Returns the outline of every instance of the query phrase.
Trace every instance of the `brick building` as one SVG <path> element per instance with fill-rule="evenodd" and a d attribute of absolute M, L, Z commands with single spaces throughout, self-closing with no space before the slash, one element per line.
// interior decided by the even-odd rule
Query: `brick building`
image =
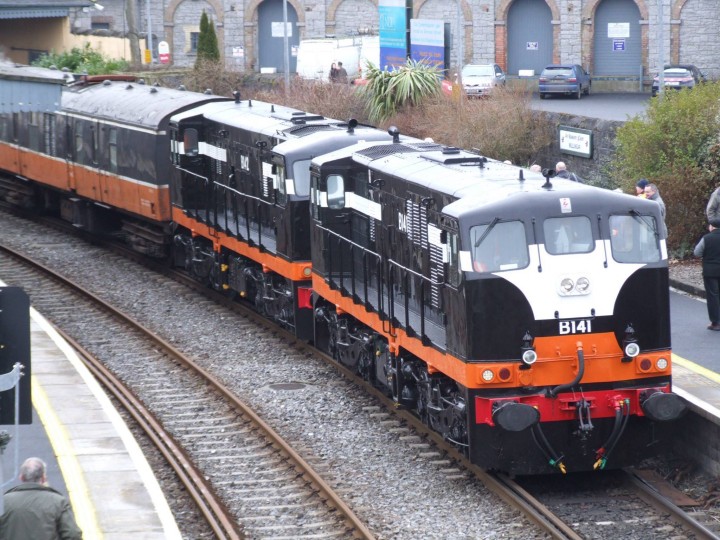
<path fill-rule="evenodd" d="M 662 57 L 666 63 L 691 63 L 697 65 L 711 78 L 720 78 L 720 57 L 716 52 L 720 45 L 720 3 L 715 0 L 458 0 L 414 0 L 409 0 L 414 18 L 444 20 L 450 27 L 451 64 L 456 65 L 462 39 L 463 63 L 498 62 L 512 78 L 522 72 L 537 74 L 543 65 L 553 62 L 580 63 L 594 75 L 594 89 L 636 90 L 656 72 Z M 284 54 L 283 20 L 287 21 L 289 48 L 296 46 L 300 39 L 333 36 L 346 36 L 378 32 L 378 0 L 97 0 L 103 7 L 74 7 L 69 16 L 71 31 L 91 29 L 121 34 L 128 33 L 127 2 L 134 1 L 138 30 L 143 36 L 149 27 L 152 31 L 155 59 L 159 41 L 169 44 L 171 63 L 181 66 L 193 65 L 201 14 L 204 9 L 215 25 L 222 56 L 227 67 L 243 70 L 260 70 L 263 66 L 282 70 Z M 2 37 L 3 11 L 8 4 L 47 5 L 60 0 L 22 0 L 4 3 L 0 0 L 0 33 Z"/>

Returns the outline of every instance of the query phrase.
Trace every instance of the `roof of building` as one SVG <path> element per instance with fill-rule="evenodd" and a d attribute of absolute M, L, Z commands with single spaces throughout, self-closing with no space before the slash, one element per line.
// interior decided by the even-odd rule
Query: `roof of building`
<path fill-rule="evenodd" d="M 0 60 L 0 79 L 38 82 L 60 84 L 65 84 L 73 80 L 73 75 L 62 71 L 39 67 L 15 64 L 14 63 Z"/>
<path fill-rule="evenodd" d="M 0 19 L 16 19 L 68 17 L 70 8 L 78 8 L 91 7 L 95 2 L 91 0 L 18 0 L 14 1 L 0 0 Z"/>

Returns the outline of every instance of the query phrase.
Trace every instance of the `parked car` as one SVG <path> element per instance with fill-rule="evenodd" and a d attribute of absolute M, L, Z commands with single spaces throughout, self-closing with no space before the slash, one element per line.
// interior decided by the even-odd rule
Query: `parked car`
<path fill-rule="evenodd" d="M 706 81 L 705 75 L 695 66 L 691 64 L 679 64 L 675 65 L 666 65 L 663 71 L 663 81 L 665 89 L 675 89 L 692 88 L 701 83 Z M 659 91 L 659 75 L 656 75 L 653 80 L 652 91 L 652 96 L 655 97 Z"/>
<path fill-rule="evenodd" d="M 506 82 L 506 78 L 505 74 L 498 64 L 470 64 L 463 67 L 461 73 L 461 77 L 462 83 L 465 93 L 468 97 L 480 97 L 488 94 L 494 88 L 498 86 L 504 86 Z"/>
<path fill-rule="evenodd" d="M 548 94 L 557 94 L 570 95 L 580 100 L 583 94 L 589 95 L 592 83 L 591 77 L 581 65 L 575 64 L 568 64 L 566 65 L 549 65 L 544 68 L 539 78 L 539 94 L 541 99 L 545 99 Z"/>

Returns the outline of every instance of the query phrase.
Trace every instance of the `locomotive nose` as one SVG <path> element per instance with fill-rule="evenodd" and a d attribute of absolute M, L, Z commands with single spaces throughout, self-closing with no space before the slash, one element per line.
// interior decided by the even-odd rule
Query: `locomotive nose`
<path fill-rule="evenodd" d="M 676 394 L 657 391 L 648 395 L 641 399 L 641 407 L 646 416 L 654 421 L 668 421 L 677 419 L 685 413 L 687 409 L 685 400 Z"/>

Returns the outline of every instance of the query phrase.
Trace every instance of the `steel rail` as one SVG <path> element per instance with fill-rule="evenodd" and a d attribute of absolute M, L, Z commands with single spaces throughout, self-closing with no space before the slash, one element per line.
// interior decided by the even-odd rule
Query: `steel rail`
<path fill-rule="evenodd" d="M 264 421 L 246 404 L 234 395 L 222 382 L 207 371 L 190 360 L 171 344 L 157 335 L 145 328 L 141 324 L 73 281 L 60 275 L 31 258 L 5 246 L 0 245 L 1 250 L 46 274 L 100 306 L 120 319 L 130 327 L 146 336 L 180 364 L 201 377 L 233 407 L 241 414 L 247 417 L 260 428 L 275 448 L 282 452 L 291 460 L 302 477 L 319 493 L 321 498 L 330 506 L 336 508 L 344 518 L 349 528 L 356 538 L 375 540 L 374 535 L 346 504 L 343 500 L 322 478 L 300 454 Z M 215 493 L 207 484 L 198 491 Z M 251 310 L 246 311 L 253 314 Z"/>

